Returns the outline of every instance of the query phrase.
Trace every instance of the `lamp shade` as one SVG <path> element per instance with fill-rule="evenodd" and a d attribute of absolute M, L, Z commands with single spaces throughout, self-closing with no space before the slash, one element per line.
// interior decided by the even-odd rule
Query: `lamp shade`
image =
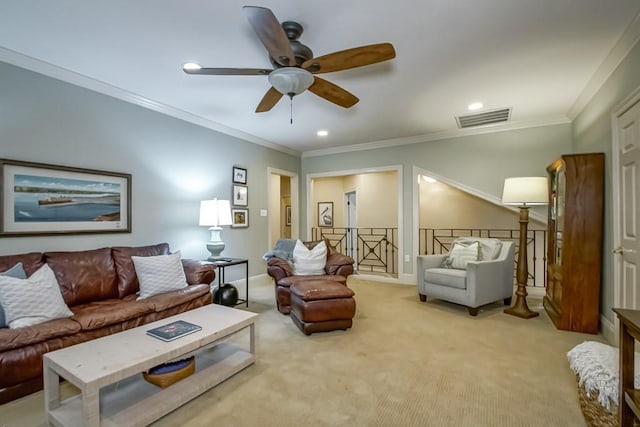
<path fill-rule="evenodd" d="M 546 177 L 518 177 L 514 178 L 506 178 L 504 184 L 502 200 L 503 204 L 510 205 L 544 205 L 548 203 L 548 185 Z"/>
<path fill-rule="evenodd" d="M 314 78 L 311 73 L 303 69 L 295 67 L 284 67 L 275 70 L 270 73 L 268 77 L 269 83 L 279 92 L 285 95 L 294 96 L 303 92 L 314 83 Z"/>
<path fill-rule="evenodd" d="M 199 226 L 210 226 L 231 225 L 232 223 L 230 205 L 229 200 L 220 200 L 215 199 L 211 200 L 204 200 L 200 202 L 200 207 Z"/>

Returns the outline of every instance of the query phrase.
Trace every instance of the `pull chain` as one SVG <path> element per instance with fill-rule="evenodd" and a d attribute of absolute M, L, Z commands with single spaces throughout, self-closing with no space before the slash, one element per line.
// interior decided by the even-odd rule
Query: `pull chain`
<path fill-rule="evenodd" d="M 289 93 L 290 101 L 290 123 L 292 126 L 293 122 L 293 109 L 292 104 L 294 93 Z"/>

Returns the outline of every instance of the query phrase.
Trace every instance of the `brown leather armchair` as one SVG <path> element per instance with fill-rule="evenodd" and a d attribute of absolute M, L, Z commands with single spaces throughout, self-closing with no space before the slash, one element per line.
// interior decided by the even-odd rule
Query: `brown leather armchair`
<path fill-rule="evenodd" d="M 310 280 L 328 280 L 346 285 L 347 277 L 353 273 L 353 268 L 354 260 L 350 257 L 340 253 L 325 240 L 327 247 L 327 257 L 324 275 L 310 275 L 304 276 L 298 275 L 294 275 L 293 268 L 289 262 L 283 258 L 273 257 L 267 261 L 267 273 L 275 280 L 275 294 L 277 309 L 283 314 L 289 314 L 291 309 L 290 285 Z M 317 241 L 303 242 L 308 249 L 313 249 L 321 240 Z"/>

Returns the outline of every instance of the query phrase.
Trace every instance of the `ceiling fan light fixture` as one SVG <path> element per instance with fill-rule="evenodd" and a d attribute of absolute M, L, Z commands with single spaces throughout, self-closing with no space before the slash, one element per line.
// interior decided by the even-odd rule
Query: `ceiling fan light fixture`
<path fill-rule="evenodd" d="M 279 92 L 285 95 L 292 97 L 303 92 L 311 86 L 314 82 L 314 78 L 311 73 L 303 69 L 295 67 L 282 67 L 271 72 L 268 77 L 269 83 Z"/>
<path fill-rule="evenodd" d="M 188 62 L 184 64 L 183 65 L 183 70 L 199 70 L 202 68 L 199 64 L 192 62 Z"/>

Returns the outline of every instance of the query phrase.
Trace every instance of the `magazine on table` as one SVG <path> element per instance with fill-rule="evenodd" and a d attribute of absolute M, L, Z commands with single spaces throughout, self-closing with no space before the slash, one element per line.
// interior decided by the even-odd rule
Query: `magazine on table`
<path fill-rule="evenodd" d="M 156 328 L 146 331 L 147 334 L 164 341 L 170 341 L 198 331 L 202 329 L 201 326 L 184 321 L 179 320 Z"/>

